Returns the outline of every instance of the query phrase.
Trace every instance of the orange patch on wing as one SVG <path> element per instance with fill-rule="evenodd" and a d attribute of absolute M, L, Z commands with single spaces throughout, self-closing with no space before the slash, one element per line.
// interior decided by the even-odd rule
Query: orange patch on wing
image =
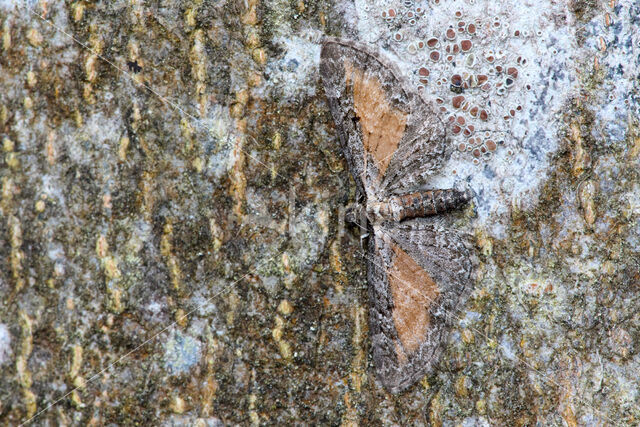
<path fill-rule="evenodd" d="M 345 62 L 345 66 L 347 85 L 352 81 L 353 89 L 354 110 L 360 121 L 363 138 L 363 145 L 366 151 L 371 154 L 376 161 L 380 176 L 384 174 L 393 154 L 396 150 L 405 130 L 407 119 L 407 114 L 399 110 L 393 108 L 388 99 L 380 81 L 376 77 L 367 75 L 362 70 L 356 69 L 350 62 Z"/>
<path fill-rule="evenodd" d="M 405 351 L 409 353 L 416 351 L 425 340 L 430 324 L 430 317 L 429 308 L 438 296 L 440 292 L 439 287 L 428 273 L 416 263 L 414 259 L 393 242 L 389 242 L 395 256 L 392 266 L 388 271 L 389 284 L 393 299 L 394 306 L 392 314 L 399 339 L 402 345 L 403 351 L 396 346 L 397 355 L 400 361 L 406 360 Z"/>

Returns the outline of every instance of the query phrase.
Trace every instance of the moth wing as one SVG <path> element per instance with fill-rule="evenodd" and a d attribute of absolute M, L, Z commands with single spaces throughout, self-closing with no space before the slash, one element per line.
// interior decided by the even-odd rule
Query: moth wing
<path fill-rule="evenodd" d="M 471 249 L 457 232 L 443 228 L 434 222 L 414 220 L 401 223 L 385 223 L 374 228 L 373 238 L 369 239 L 369 254 L 368 271 L 370 306 L 370 326 L 374 363 L 378 377 L 387 390 L 394 393 L 401 392 L 432 370 L 438 361 L 446 339 L 451 317 L 465 300 L 473 280 L 474 260 Z"/>
<path fill-rule="evenodd" d="M 357 42 L 331 38 L 323 40 L 320 63 L 320 73 L 331 111 L 337 127 L 343 151 L 360 190 L 369 197 L 378 199 L 394 190 L 413 187 L 422 182 L 426 176 L 441 165 L 445 149 L 445 127 L 437 116 L 435 107 L 426 103 L 414 90 L 409 89 L 397 67 L 373 49 Z"/>

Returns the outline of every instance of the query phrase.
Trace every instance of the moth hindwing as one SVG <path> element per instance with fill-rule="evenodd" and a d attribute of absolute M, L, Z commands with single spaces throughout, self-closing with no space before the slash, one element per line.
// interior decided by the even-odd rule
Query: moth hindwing
<path fill-rule="evenodd" d="M 370 302 L 370 329 L 374 365 L 379 379 L 388 390 L 395 393 L 403 391 L 433 369 L 438 360 L 447 337 L 452 315 L 464 301 L 473 283 L 474 256 L 468 244 L 448 223 L 445 213 L 464 205 L 471 197 L 470 192 L 451 189 L 425 190 L 431 176 L 440 169 L 447 155 L 444 123 L 439 119 L 436 108 L 409 89 L 397 68 L 375 50 L 356 42 L 332 38 L 323 40 L 320 65 L 320 72 L 329 106 L 337 128 L 342 150 L 359 191 L 365 198 L 368 234 L 367 272 Z"/>

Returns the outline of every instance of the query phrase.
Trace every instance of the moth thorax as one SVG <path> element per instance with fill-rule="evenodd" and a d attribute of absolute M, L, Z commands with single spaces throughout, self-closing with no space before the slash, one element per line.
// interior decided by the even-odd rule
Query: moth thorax
<path fill-rule="evenodd" d="M 366 222 L 367 220 L 366 215 L 366 211 L 363 205 L 359 203 L 353 203 L 346 209 L 345 216 L 345 222 L 359 226 L 366 226 Z"/>
<path fill-rule="evenodd" d="M 399 221 L 399 217 L 401 212 L 401 207 L 398 203 L 398 198 L 395 196 L 386 201 L 372 202 L 367 204 L 367 215 L 371 218 L 373 222 L 378 222 L 375 220 L 390 220 Z"/>
<path fill-rule="evenodd" d="M 397 222 L 406 219 L 429 216 L 443 213 L 460 207 L 467 203 L 472 197 L 470 191 L 461 191 L 453 189 L 446 189 L 442 190 L 425 190 L 407 194 L 391 196 L 387 201 L 383 201 L 370 203 L 367 207 L 367 212 L 374 217 L 384 220 L 392 220 Z"/>

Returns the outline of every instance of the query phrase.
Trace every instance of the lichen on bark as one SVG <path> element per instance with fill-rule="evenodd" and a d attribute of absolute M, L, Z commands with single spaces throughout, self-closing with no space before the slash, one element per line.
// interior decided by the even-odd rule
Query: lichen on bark
<path fill-rule="evenodd" d="M 635 424 L 640 414 L 637 394 L 640 231 L 638 97 L 638 6 L 629 0 L 604 4 L 544 2 L 548 9 L 520 2 L 402 2 L 238 0 L 193 2 L 0 2 L 0 390 L 0 422 L 13 425 L 30 420 L 36 424 L 287 424 L 582 425 Z M 376 383 L 369 356 L 366 279 L 359 230 L 342 227 L 344 208 L 355 197 L 317 74 L 319 43 L 325 33 L 374 43 L 394 58 L 410 80 L 420 82 L 418 56 L 412 55 L 409 22 L 389 22 L 381 14 L 410 4 L 430 11 L 414 28 L 445 39 L 449 23 L 491 23 L 473 39 L 478 62 L 500 54 L 527 57 L 517 78 L 531 92 L 502 92 L 491 104 L 511 118 L 494 117 L 506 138 L 491 157 L 478 161 L 471 149 L 455 153 L 438 181 L 467 180 L 477 193 L 477 216 L 460 225 L 472 235 L 481 263 L 475 290 L 453 326 L 450 342 L 436 372 L 400 396 L 389 395 Z M 444 43 L 442 62 L 430 66 L 433 85 L 449 67 Z M 405 31 L 403 42 L 394 44 L 392 31 Z M 522 24 L 535 14 L 537 29 Z"/>

